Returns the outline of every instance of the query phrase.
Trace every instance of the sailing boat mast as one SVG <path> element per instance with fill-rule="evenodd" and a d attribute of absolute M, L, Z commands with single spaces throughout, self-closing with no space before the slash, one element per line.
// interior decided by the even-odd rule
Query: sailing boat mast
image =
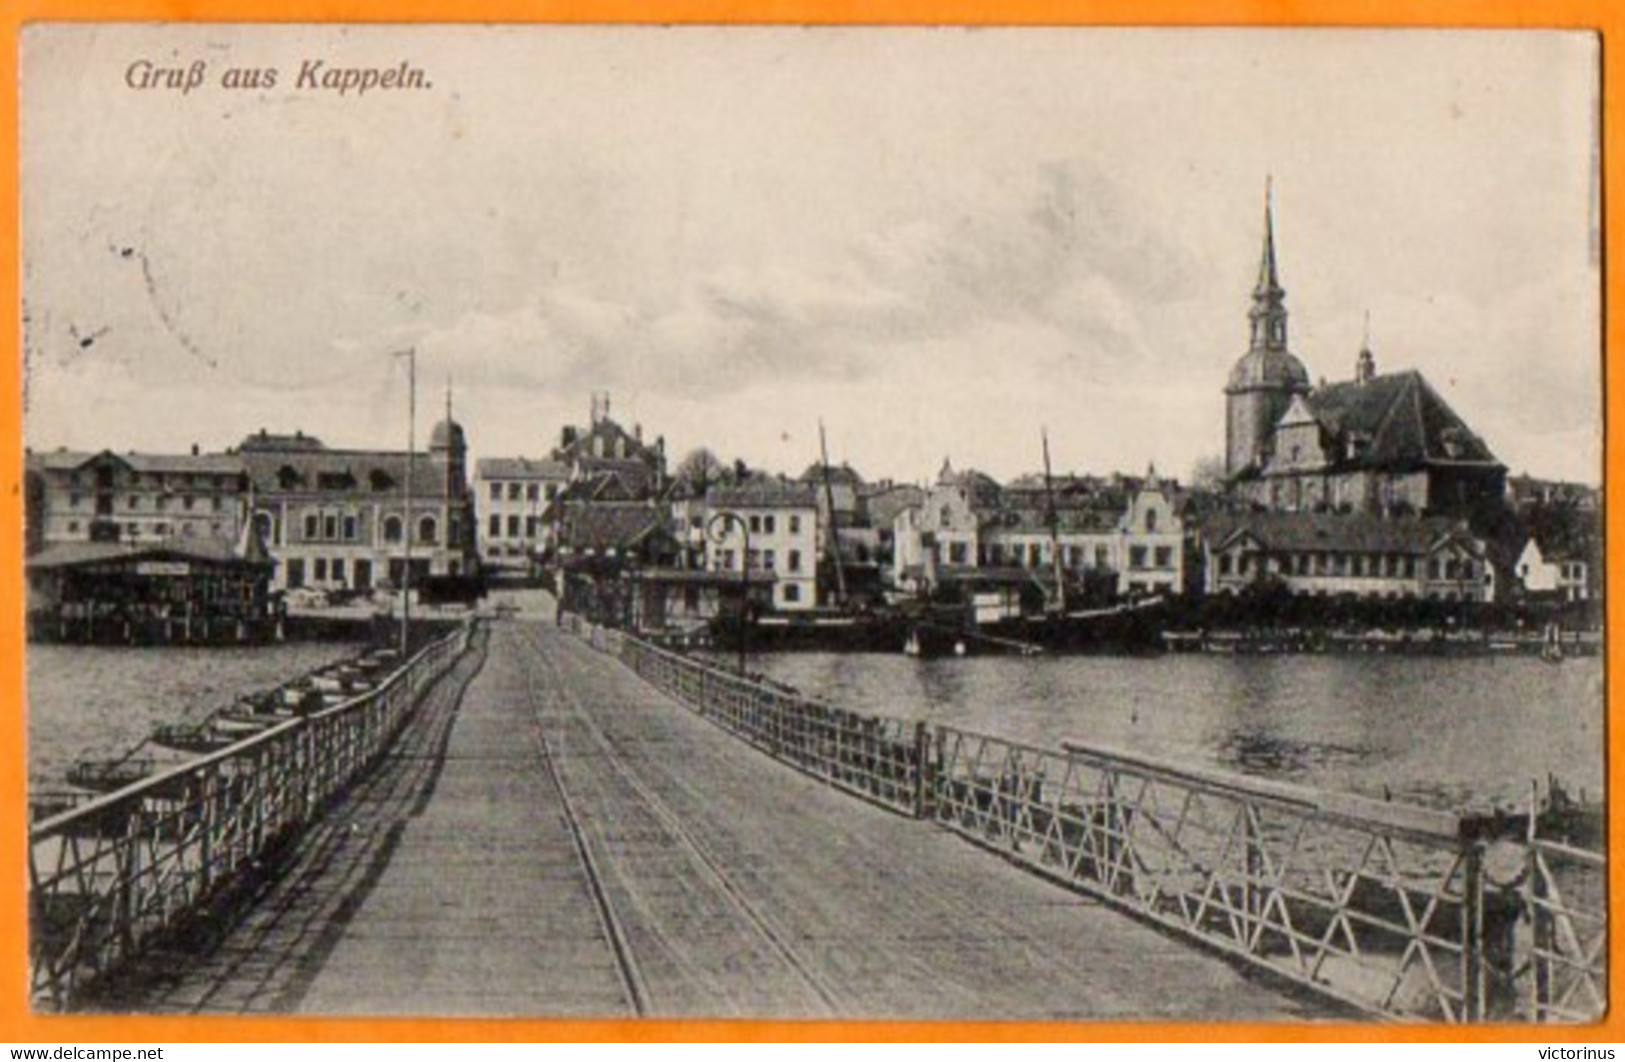
<path fill-rule="evenodd" d="M 1041 428 L 1041 434 L 1044 464 L 1044 478 L 1047 509 L 1047 522 L 1050 534 L 1052 559 L 1056 584 L 1056 594 L 1055 607 L 1057 612 L 1064 613 L 1066 609 L 1064 571 L 1059 543 L 1058 526 L 1058 514 L 1055 506 L 1049 449 L 1047 438 L 1047 429 Z"/>
<path fill-rule="evenodd" d="M 839 549 L 834 498 L 831 480 L 824 426 L 820 417 L 819 424 L 819 432 L 823 482 L 829 519 L 830 555 L 836 578 L 837 594 L 837 603 L 844 607 L 847 599 L 842 560 Z"/>

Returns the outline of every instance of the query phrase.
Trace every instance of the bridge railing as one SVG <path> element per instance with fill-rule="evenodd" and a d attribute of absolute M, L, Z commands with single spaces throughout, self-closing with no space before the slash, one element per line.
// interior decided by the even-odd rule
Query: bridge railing
<path fill-rule="evenodd" d="M 1533 807 L 1522 835 L 1505 823 L 1152 760 L 1136 754 L 1073 743 L 1050 749 L 944 726 L 843 710 L 612 631 L 583 635 L 701 714 L 765 752 L 884 806 L 933 821 L 1064 885 L 1365 1012 L 1401 1021 L 1592 1021 L 1606 1010 L 1606 863 L 1603 855 L 1535 836 Z"/>
<path fill-rule="evenodd" d="M 424 689 L 449 667 L 466 646 L 472 628 L 467 626 L 421 650 L 377 688 L 319 712 L 286 721 L 217 752 L 201 756 L 34 824 L 29 830 L 30 992 L 36 1006 L 59 1010 L 69 1007 L 102 975 L 128 961 L 160 939 L 203 929 L 216 906 L 226 904 L 265 877 L 266 868 L 353 779 L 382 754 L 410 715 Z"/>
<path fill-rule="evenodd" d="M 761 680 L 742 677 L 615 632 L 609 642 L 595 635 L 592 644 L 616 652 L 620 659 L 648 681 L 670 693 L 708 719 L 770 755 L 850 793 L 911 815 L 917 814 L 923 793 L 924 726 L 906 720 L 858 713 L 809 699 Z"/>

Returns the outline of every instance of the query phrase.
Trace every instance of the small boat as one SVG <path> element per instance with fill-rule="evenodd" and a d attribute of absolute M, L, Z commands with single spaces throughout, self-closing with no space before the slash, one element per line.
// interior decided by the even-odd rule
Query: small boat
<path fill-rule="evenodd" d="M 198 724 L 163 724 L 155 728 L 149 738 L 153 744 L 176 751 L 197 754 L 209 753 L 228 746 L 239 740 L 241 735 L 234 736 L 215 729 L 210 721 Z"/>
<path fill-rule="evenodd" d="M 127 757 L 113 760 L 83 760 L 74 764 L 67 773 L 66 779 L 69 784 L 79 788 L 100 792 L 110 792 L 141 781 L 153 772 L 154 762 L 149 758 L 138 758 Z"/>

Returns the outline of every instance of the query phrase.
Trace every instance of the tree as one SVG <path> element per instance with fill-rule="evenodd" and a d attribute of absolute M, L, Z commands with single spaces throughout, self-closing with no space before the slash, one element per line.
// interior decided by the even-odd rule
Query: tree
<path fill-rule="evenodd" d="M 675 473 L 676 479 L 687 484 L 698 494 L 703 495 L 710 486 L 725 479 L 727 470 L 723 462 L 708 448 L 702 446 L 691 451 L 680 462 Z"/>
<path fill-rule="evenodd" d="M 1226 482 L 1224 458 L 1212 454 L 1199 457 L 1193 464 L 1190 475 L 1190 484 L 1193 489 L 1212 491 L 1222 490 Z"/>

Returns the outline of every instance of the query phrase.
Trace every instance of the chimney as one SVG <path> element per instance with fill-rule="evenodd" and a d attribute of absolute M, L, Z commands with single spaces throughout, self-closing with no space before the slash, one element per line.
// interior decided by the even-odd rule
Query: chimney
<path fill-rule="evenodd" d="M 200 451 L 199 444 L 195 442 L 191 445 L 191 452 L 192 456 L 198 456 Z"/>
<path fill-rule="evenodd" d="M 634 423 L 634 438 L 641 446 L 643 439 L 641 423 Z"/>

